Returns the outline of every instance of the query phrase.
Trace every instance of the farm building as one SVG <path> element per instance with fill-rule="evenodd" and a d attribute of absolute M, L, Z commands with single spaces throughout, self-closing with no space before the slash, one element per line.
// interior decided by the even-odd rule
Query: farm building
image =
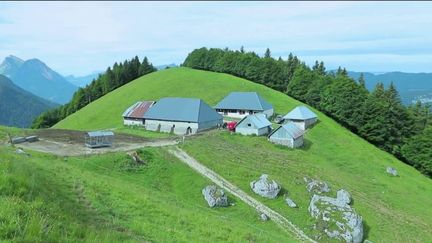
<path fill-rule="evenodd" d="M 223 122 L 223 117 L 202 100 L 194 98 L 174 98 L 171 97 L 167 98 L 163 98 L 156 102 L 144 115 L 146 130 L 168 132 L 178 134 L 192 134 L 201 131 L 221 126 Z"/>
<path fill-rule="evenodd" d="M 232 92 L 223 99 L 214 107 L 219 114 L 230 117 L 237 118 L 243 118 L 248 115 L 258 113 L 264 113 L 268 117 L 272 116 L 274 111 L 272 105 L 265 100 L 256 92 Z"/>
<path fill-rule="evenodd" d="M 300 147 L 303 145 L 303 139 L 304 131 L 302 130 L 296 125 L 292 122 L 289 122 L 285 124 L 274 130 L 269 136 L 268 140 L 273 143 L 282 145 L 287 146 L 291 148 L 295 148 Z"/>
<path fill-rule="evenodd" d="M 145 122 L 144 118 L 144 114 L 150 107 L 154 105 L 155 101 L 140 101 L 138 102 L 137 102 L 131 106 L 124 112 L 122 116 L 123 116 L 124 125 L 132 125 L 143 126 Z"/>
<path fill-rule="evenodd" d="M 110 131 L 95 131 L 91 132 L 87 132 L 85 136 L 85 145 L 88 147 L 93 148 L 104 147 L 108 147 L 112 146 L 114 135 L 114 133 Z"/>
<path fill-rule="evenodd" d="M 300 128 L 304 130 L 305 130 L 313 125 L 317 120 L 317 115 L 308 108 L 304 106 L 298 106 L 283 117 L 284 121 L 290 121 L 294 123 Z"/>
<path fill-rule="evenodd" d="M 256 114 L 248 115 L 238 122 L 235 128 L 235 132 L 244 135 L 252 135 L 254 134 L 259 136 L 268 134 L 271 130 L 271 122 L 267 120 L 266 116 L 262 113 L 258 113 Z"/>

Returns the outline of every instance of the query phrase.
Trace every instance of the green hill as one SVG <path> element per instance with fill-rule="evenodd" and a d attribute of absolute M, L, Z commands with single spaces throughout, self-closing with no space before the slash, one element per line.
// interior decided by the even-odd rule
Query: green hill
<path fill-rule="evenodd" d="M 0 242 L 7 242 L 191 242 L 213 242 L 217 241 L 230 242 L 255 241 L 262 242 L 280 242 L 293 239 L 272 223 L 264 223 L 259 220 L 256 211 L 231 197 L 236 206 L 224 209 L 210 209 L 202 198 L 201 189 L 210 183 L 170 155 L 166 150 L 159 148 L 150 148 L 141 150 L 146 160 L 146 165 L 139 168 L 130 166 L 127 162 L 130 158 L 124 153 L 112 153 L 103 155 L 72 157 L 59 157 L 30 151 L 29 156 L 15 153 L 14 149 L 1 144 L 6 131 L 18 134 L 23 132 L 16 129 L 0 127 L 0 220 Z"/>
<path fill-rule="evenodd" d="M 363 140 L 318 111 L 314 110 L 318 114 L 320 122 L 306 134 L 306 145 L 303 149 L 292 150 L 275 146 L 267 142 L 266 137 L 247 137 L 214 131 L 186 142 L 182 147 L 190 154 L 246 191 L 250 192 L 249 183 L 263 173 L 269 174 L 278 181 L 301 206 L 298 210 L 289 209 L 282 200 L 266 200 L 256 197 L 289 218 L 307 233 L 312 234 L 311 226 L 313 222 L 307 210 L 310 197 L 306 192 L 302 177 L 307 176 L 327 181 L 331 185 L 333 193 L 340 188 L 348 190 L 354 198 L 354 208 L 364 218 L 366 238 L 376 242 L 401 242 L 414 241 L 423 242 L 430 240 L 432 220 L 432 181 L 414 169 Z M 122 112 L 130 105 L 139 100 L 155 100 L 167 96 L 198 97 L 213 105 L 231 91 L 256 91 L 273 104 L 277 113 L 284 114 L 301 103 L 281 93 L 255 83 L 231 75 L 181 68 L 173 68 L 144 76 L 106 95 L 55 125 L 55 128 L 82 129 L 122 128 Z M 388 165 L 398 169 L 400 177 L 391 177 L 384 172 Z"/>
<path fill-rule="evenodd" d="M 310 198 L 302 178 L 306 176 L 329 182 L 333 196 L 338 189 L 344 188 L 352 194 L 356 211 L 364 218 L 365 238 L 375 242 L 428 242 L 432 233 L 432 211 L 428 209 L 432 203 L 432 181 L 414 169 L 363 140 L 318 111 L 314 110 L 318 114 L 320 122 L 306 134 L 306 144 L 304 148 L 295 150 L 284 148 L 268 143 L 266 137 L 247 137 L 219 131 L 213 131 L 188 139 L 181 147 L 201 162 L 217 172 L 259 200 L 281 213 L 309 235 L 316 234 L 312 227 L 314 222 L 307 210 Z M 219 217 L 234 223 L 225 228 L 212 226 L 216 232 L 224 232 L 227 238 L 208 238 L 217 241 L 271 241 L 280 242 L 282 238 L 291 237 L 271 224 L 259 222 L 253 210 L 238 201 L 235 206 L 222 210 L 212 210 L 206 208 L 199 190 L 207 182 L 186 167 L 171 161 L 176 161 L 161 148 L 149 150 L 154 154 L 158 169 L 152 169 L 137 175 L 124 174 L 115 170 L 116 159 L 122 155 L 70 158 L 67 163 L 54 156 L 41 157 L 44 162 L 34 163 L 61 182 L 66 177 L 68 181 L 83 180 L 90 189 L 88 200 L 94 204 L 105 218 L 112 214 L 114 226 L 119 224 L 140 236 L 155 240 L 174 239 L 184 240 L 189 231 L 194 232 L 189 239 L 203 240 L 202 235 L 212 235 L 201 224 L 219 224 Z M 256 91 L 273 104 L 277 113 L 285 113 L 301 103 L 284 94 L 255 83 L 229 75 L 182 68 L 172 68 L 144 76 L 102 97 L 55 125 L 56 128 L 77 129 L 81 130 L 113 128 L 128 132 L 137 132 L 144 136 L 159 136 L 159 133 L 123 129 L 121 114 L 130 105 L 139 100 L 155 100 L 167 96 L 198 97 L 213 105 L 231 91 Z M 263 199 L 254 195 L 249 188 L 249 182 L 257 178 L 262 173 L 266 173 L 278 181 L 299 206 L 298 210 L 289 208 L 281 198 L 274 200 Z M 149 228 L 156 227 L 160 230 L 168 224 L 172 225 L 171 238 L 157 234 Z M 208 218 L 208 223 L 195 223 L 196 218 L 192 216 L 176 218 L 176 214 L 182 207 L 186 215 L 200 215 L 199 218 Z M 385 173 L 386 166 L 397 168 L 400 177 L 392 177 Z M 147 211 L 140 206 L 140 200 L 149 201 L 148 207 L 156 207 Z M 149 195 L 155 195 L 155 203 L 151 200 Z M 149 218 L 141 216 L 146 213 L 151 214 Z M 167 219 L 167 224 L 162 223 L 162 218 Z M 141 223 L 147 225 L 148 229 L 141 227 Z M 191 183 L 193 188 L 183 186 Z M 174 199 L 180 206 L 173 205 Z M 120 192 L 126 191 L 127 196 Z M 199 208 L 193 203 L 199 203 Z"/>

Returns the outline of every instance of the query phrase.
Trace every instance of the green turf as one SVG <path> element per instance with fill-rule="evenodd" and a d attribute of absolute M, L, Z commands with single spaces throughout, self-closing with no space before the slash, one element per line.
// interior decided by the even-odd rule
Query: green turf
<path fill-rule="evenodd" d="M 29 156 L 15 154 L 12 147 L 0 146 L 0 242 L 7 242 L 142 242 L 146 241 L 159 242 L 245 242 L 249 241 L 264 242 L 280 242 L 293 240 L 289 235 L 270 221 L 266 222 L 260 221 L 256 212 L 248 206 L 229 195 L 230 200 L 236 205 L 226 208 L 209 208 L 201 194 L 201 189 L 210 183 L 160 148 L 143 149 L 148 164 L 138 169 L 127 165 L 128 157 L 123 153 L 119 153 L 87 157 L 73 157 L 65 158 L 34 152 Z"/>
<path fill-rule="evenodd" d="M 169 68 L 171 69 L 156 72 L 142 77 L 104 96 L 71 115 L 54 126 L 54 128 L 61 128 L 83 130 L 100 129 L 119 128 L 123 128 L 122 114 L 129 106 L 140 100 L 157 100 L 162 97 L 190 97 L 201 98 L 210 105 L 214 105 L 218 102 L 231 91 L 257 91 L 276 107 L 276 112 L 281 113 L 285 113 L 295 106 L 301 103 L 289 98 L 283 94 L 261 85 L 228 75 L 185 68 Z"/>
<path fill-rule="evenodd" d="M 298 210 L 288 208 L 281 199 L 273 201 L 260 199 L 292 220 L 309 234 L 313 233 L 310 228 L 313 223 L 307 211 L 309 198 L 302 177 L 308 176 L 324 180 L 330 183 L 334 193 L 338 188 L 343 188 L 352 193 L 354 200 L 354 208 L 363 216 L 367 238 L 375 242 L 430 242 L 432 219 L 432 181 L 422 175 L 414 169 L 366 142 L 321 113 L 314 110 L 318 114 L 320 122 L 306 134 L 306 147 L 300 150 L 292 150 L 272 145 L 264 137 L 245 137 L 228 133 L 212 132 L 187 142 L 184 147 L 189 153 L 214 170 L 249 192 L 248 185 L 251 180 L 256 178 L 262 173 L 267 173 L 281 182 L 291 196 L 300 206 Z M 201 98 L 212 106 L 231 91 L 257 91 L 273 105 L 277 113 L 284 114 L 301 103 L 281 93 L 243 79 L 228 75 L 182 68 L 172 68 L 145 76 L 118 89 L 94 102 L 57 124 L 56 128 L 83 129 L 120 128 L 122 124 L 121 114 L 130 105 L 139 100 L 156 100 L 161 97 L 170 96 L 193 97 Z M 399 171 L 400 177 L 390 177 L 385 171 L 386 166 L 393 166 Z"/>

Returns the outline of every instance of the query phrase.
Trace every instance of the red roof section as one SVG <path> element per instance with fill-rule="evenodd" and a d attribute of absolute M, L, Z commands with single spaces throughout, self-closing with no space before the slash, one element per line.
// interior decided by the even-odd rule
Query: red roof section
<path fill-rule="evenodd" d="M 155 102 L 153 101 L 141 101 L 143 102 L 138 102 L 128 113 L 125 117 L 134 118 L 140 118 L 142 119 L 145 113 Z"/>

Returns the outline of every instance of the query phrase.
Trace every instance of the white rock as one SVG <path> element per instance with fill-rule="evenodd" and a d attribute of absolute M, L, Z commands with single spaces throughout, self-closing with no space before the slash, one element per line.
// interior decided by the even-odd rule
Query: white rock
<path fill-rule="evenodd" d="M 287 197 L 286 196 L 285 201 L 289 207 L 293 208 L 297 208 L 297 206 L 295 202 L 291 199 Z"/>
<path fill-rule="evenodd" d="M 392 175 L 393 176 L 398 176 L 398 173 L 396 169 L 392 167 L 387 167 L 386 170 L 386 172 Z"/>
<path fill-rule="evenodd" d="M 316 219 L 325 221 L 330 223 L 334 223 L 338 228 L 332 230 L 326 229 L 324 231 L 328 236 L 337 239 L 342 239 L 348 243 L 361 243 L 363 239 L 363 228 L 362 217 L 358 215 L 355 211 L 347 202 L 347 198 L 348 192 L 344 193 L 341 189 L 338 194 L 338 198 L 333 198 L 325 196 L 314 194 L 309 205 L 308 209 L 312 217 L 316 218 Z M 329 205 L 330 203 L 332 210 L 322 210 L 319 208 L 328 208 L 324 205 Z M 342 218 L 340 218 L 341 212 L 342 214 Z"/>
<path fill-rule="evenodd" d="M 263 197 L 267 198 L 272 199 L 276 198 L 281 189 L 280 185 L 279 185 L 273 180 L 269 180 L 267 174 L 264 174 L 260 176 L 259 180 L 255 181 L 252 181 L 250 184 L 251 189 L 257 194 Z"/>
<path fill-rule="evenodd" d="M 338 199 L 341 203 L 350 204 L 351 202 L 351 197 L 350 193 L 343 189 L 341 189 L 337 191 L 337 201 Z"/>
<path fill-rule="evenodd" d="M 329 192 L 330 190 L 330 188 L 326 182 L 324 182 L 312 179 L 313 180 L 308 180 L 307 183 L 308 183 L 306 187 L 308 191 L 308 192 L 312 192 L 320 194 L 323 193 Z"/>
<path fill-rule="evenodd" d="M 224 207 L 228 206 L 228 203 L 227 196 L 224 192 L 223 189 L 219 189 L 215 186 L 213 185 L 209 185 L 202 190 L 202 193 L 205 199 L 210 207 Z"/>

